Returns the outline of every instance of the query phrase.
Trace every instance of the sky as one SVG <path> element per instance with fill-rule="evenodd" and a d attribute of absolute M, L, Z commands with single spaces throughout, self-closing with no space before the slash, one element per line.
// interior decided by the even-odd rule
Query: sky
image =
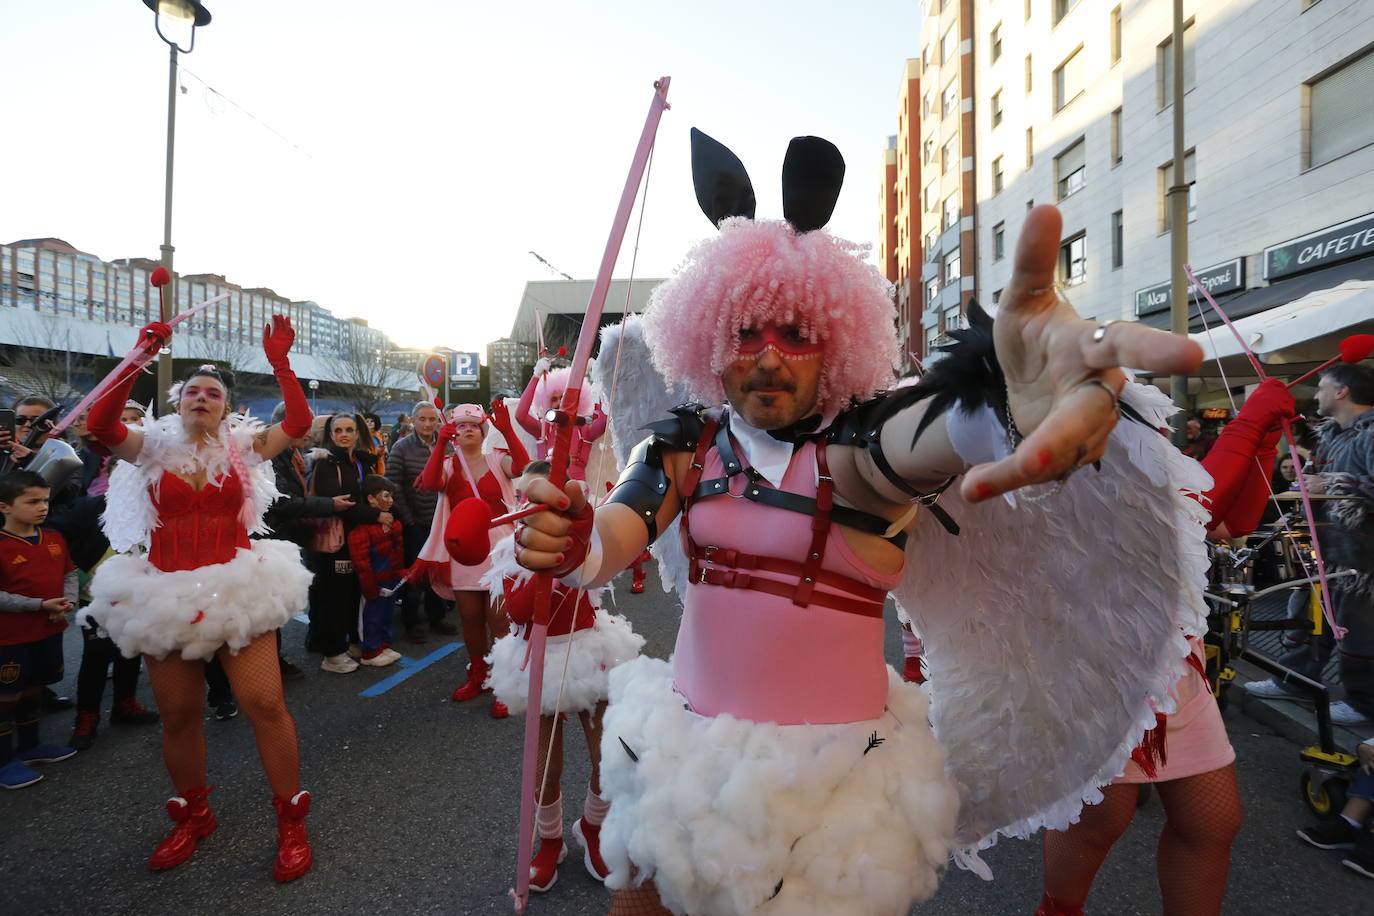
<path fill-rule="evenodd" d="M 194 53 L 183 55 L 177 118 L 173 238 L 178 273 L 215 272 L 244 287 L 266 286 L 291 299 L 312 299 L 343 317 L 362 317 L 406 347 L 448 346 L 471 351 L 509 333 L 526 281 L 556 279 L 529 251 L 576 278 L 594 277 L 658 76 L 672 76 L 669 105 L 658 134 L 634 276 L 668 276 L 694 242 L 714 231 L 695 203 L 689 164 L 689 128 L 696 126 L 736 151 L 751 174 L 761 217 L 781 217 L 779 170 L 790 137 L 813 133 L 835 142 L 847 160 L 846 184 L 828 229 L 847 239 L 876 243 L 882 149 L 895 128 L 904 59 L 920 54 L 917 0 L 617 2 L 474 3 L 467 0 L 204 0 L 215 19 L 196 33 Z M 141 0 L 40 3 L 0 0 L 0 85 L 7 87 L 7 136 L 0 153 L 6 188 L 0 199 L 0 242 L 53 235 L 103 259 L 160 256 L 169 54 Z M 637 239 L 632 219 L 615 275 L 628 277 Z"/>

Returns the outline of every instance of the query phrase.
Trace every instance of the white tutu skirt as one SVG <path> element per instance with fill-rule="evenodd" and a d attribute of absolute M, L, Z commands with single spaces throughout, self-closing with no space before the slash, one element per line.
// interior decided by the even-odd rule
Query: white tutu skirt
<path fill-rule="evenodd" d="M 610 705 L 604 721 L 601 779 L 611 809 L 602 831 L 602 853 L 612 872 L 607 884 L 615 889 L 630 885 L 632 863 L 639 879 L 653 879 L 665 906 L 677 914 L 769 914 L 773 916 L 897 916 L 936 891 L 939 871 L 949 858 L 958 804 L 955 788 L 945 775 L 945 753 L 928 726 L 926 694 L 889 669 L 888 706 L 880 719 L 846 724 L 785 726 L 694 714 L 673 690 L 670 664 L 643 656 L 615 669 L 610 676 Z"/>
<path fill-rule="evenodd" d="M 550 637 L 546 641 L 541 714 L 554 715 L 556 703 L 561 712 L 593 711 L 597 704 L 608 699 L 608 675 L 610 670 L 638 656 L 645 639 L 635 633 L 626 617 L 597 609 L 593 628 L 570 635 Z M 513 632 L 495 642 L 487 659 L 491 669 L 484 686 L 491 688 L 498 700 L 507 705 L 512 713 L 521 714 L 527 708 L 529 670 L 522 670 L 529 643 L 522 635 Z M 559 703 L 560 685 L 563 699 Z"/>
<path fill-rule="evenodd" d="M 92 603 L 79 613 L 78 621 L 93 620 L 102 635 L 109 635 L 126 658 L 145 653 L 160 659 L 175 651 L 188 660 L 209 660 L 222 645 L 236 653 L 259 635 L 278 628 L 306 607 L 311 574 L 303 565 L 299 547 L 285 540 L 254 540 L 249 549 L 239 548 L 233 560 L 183 571 L 163 572 L 154 567 L 143 554 L 114 555 L 100 565 L 91 586 Z"/>

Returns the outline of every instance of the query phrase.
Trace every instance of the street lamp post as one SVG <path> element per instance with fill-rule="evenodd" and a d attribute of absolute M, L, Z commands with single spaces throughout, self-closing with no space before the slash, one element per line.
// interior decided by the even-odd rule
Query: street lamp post
<path fill-rule="evenodd" d="M 164 238 L 161 247 L 161 264 L 173 278 L 171 295 L 162 295 L 160 321 L 167 322 L 174 316 L 176 283 L 173 271 L 173 249 L 171 236 L 176 97 L 178 52 L 189 53 L 193 50 L 196 27 L 207 25 L 211 20 L 211 13 L 197 0 L 143 0 L 144 5 L 154 12 L 157 35 L 170 46 L 164 212 Z M 157 373 L 158 396 L 154 400 L 157 410 L 163 409 L 161 396 L 170 390 L 172 366 L 171 343 L 169 339 L 159 359 Z M 187 40 L 186 48 L 179 47 L 183 38 Z"/>
<path fill-rule="evenodd" d="M 311 392 L 311 408 L 312 414 L 317 413 L 317 408 L 316 397 L 319 386 L 319 381 L 315 379 L 311 379 L 308 384 L 308 386 Z"/>

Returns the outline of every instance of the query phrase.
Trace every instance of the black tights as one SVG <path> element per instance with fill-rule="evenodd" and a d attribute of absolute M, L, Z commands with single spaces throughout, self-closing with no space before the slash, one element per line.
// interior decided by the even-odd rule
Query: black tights
<path fill-rule="evenodd" d="M 110 638 L 100 636 L 93 628 L 83 627 L 83 651 L 77 678 L 77 690 L 76 707 L 79 712 L 99 713 L 104 693 L 107 669 L 110 664 L 114 665 L 113 682 L 113 700 L 117 706 L 121 700 L 135 696 L 138 678 L 141 670 L 141 658 L 125 659 Z"/>

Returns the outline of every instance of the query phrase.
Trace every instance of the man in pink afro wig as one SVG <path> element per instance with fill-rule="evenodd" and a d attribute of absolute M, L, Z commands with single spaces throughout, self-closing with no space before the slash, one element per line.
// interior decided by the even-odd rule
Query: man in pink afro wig
<path fill-rule="evenodd" d="M 739 354 L 740 330 L 771 325 L 795 326 L 807 339 L 821 343 L 824 349 L 816 405 L 822 414 L 833 416 L 855 399 L 863 401 L 891 385 L 898 349 L 890 284 L 869 264 L 860 259 L 864 247 L 837 238 L 821 230 L 799 234 L 789 223 L 733 217 L 721 222 L 719 236 L 696 245 L 677 274 L 656 289 L 642 320 L 655 367 L 666 378 L 684 381 L 705 403 L 716 404 L 726 399 L 721 376 Z"/>
<path fill-rule="evenodd" d="M 671 661 L 639 656 L 611 672 L 600 778 L 610 813 L 586 845 L 595 876 L 617 891 L 611 913 L 825 916 L 835 913 L 902 913 L 932 894 L 959 832 L 961 846 L 1052 810 L 1074 816 L 1083 760 L 1105 759 L 1146 714 L 1145 689 L 1112 673 L 1083 687 L 1076 669 L 1043 661 L 1044 646 L 1015 644 L 997 670 L 1067 670 L 1054 688 L 1119 691 L 1125 713 L 1081 755 L 1067 754 L 1064 766 L 1012 769 L 1038 787 L 982 793 L 971 821 L 930 722 L 933 708 L 925 692 L 888 669 L 884 656 L 883 605 L 917 555 L 938 556 L 945 532 L 912 522 L 919 502 L 951 533 L 959 528 L 935 500 L 960 474 L 965 535 L 977 530 L 972 504 L 1029 484 L 1053 482 L 1104 456 L 1116 422 L 1125 364 L 1162 371 L 1191 371 L 1202 355 L 1196 345 L 1144 327 L 1084 321 L 1053 292 L 1061 220 L 1052 206 L 1031 211 L 1016 254 L 1016 272 L 996 323 L 970 305 L 971 328 L 952 332 L 959 344 L 917 384 L 886 393 L 898 355 L 888 286 L 855 246 L 822 232 L 837 199 L 845 167 L 837 149 L 815 136 L 794 139 L 783 164 L 783 221 L 755 221 L 753 189 L 740 161 L 727 148 L 694 130 L 692 160 L 697 199 L 720 235 L 694 248 L 678 275 L 657 290 L 642 321 L 653 364 L 669 382 L 684 382 L 707 403 L 679 405 L 632 451 L 613 494 L 593 512 L 580 488 L 533 481 L 525 496 L 551 509 L 523 519 L 515 535 L 517 562 L 584 587 L 601 586 L 631 563 L 667 527 L 678 522 L 685 607 Z M 1011 717 L 1048 736 L 1073 731 L 1061 718 L 1040 729 L 1035 690 L 1007 690 L 1005 702 L 1029 704 L 1022 718 L 959 703 L 965 733 L 985 735 Z M 927 634 L 931 658 L 966 658 L 989 650 L 973 629 L 954 626 Z M 1094 591 L 1091 610 L 1157 620 L 1152 646 L 1178 643 L 1178 624 L 1156 607 L 1125 608 Z M 958 562 L 926 576 L 975 583 L 983 567 Z M 1184 462 L 1150 424 L 1142 424 L 1140 452 L 1155 449 Z M 655 547 L 666 570 L 679 546 L 667 541 Z M 1167 479 L 1153 493 L 1162 504 L 1179 496 Z M 1015 607 L 992 607 L 1025 631 Z M 1021 539 L 1055 535 L 1008 526 Z M 1010 801 L 987 815 L 987 797 Z M 1106 486 L 1084 474 L 1075 486 Z"/>

